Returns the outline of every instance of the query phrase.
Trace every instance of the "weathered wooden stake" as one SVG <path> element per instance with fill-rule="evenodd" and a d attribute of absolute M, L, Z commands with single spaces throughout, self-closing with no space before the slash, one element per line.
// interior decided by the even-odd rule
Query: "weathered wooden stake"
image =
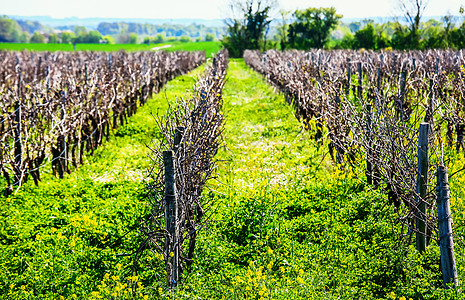
<path fill-rule="evenodd" d="M 370 185 L 374 184 L 373 183 L 373 167 L 371 162 L 372 156 L 372 149 L 373 145 L 372 134 L 372 105 L 367 103 L 366 108 L 367 112 L 366 135 L 368 143 L 368 147 L 366 157 L 366 169 L 367 183 Z"/>
<path fill-rule="evenodd" d="M 425 221 L 427 217 L 426 214 L 426 204 L 425 200 L 427 192 L 428 168 L 429 163 L 428 160 L 428 147 L 429 123 L 421 123 L 420 125 L 418 143 L 418 172 L 416 184 L 416 204 L 417 208 L 416 213 L 416 248 L 420 253 L 426 250 L 426 228 Z"/>
<path fill-rule="evenodd" d="M 404 105 L 405 89 L 406 83 L 406 72 L 401 72 L 400 83 L 399 102 L 399 106 L 400 120 L 403 121 L 404 121 L 404 113 L 403 109 Z"/>
<path fill-rule="evenodd" d="M 15 120 L 14 139 L 15 151 L 14 149 L 15 157 L 15 177 L 13 185 L 16 186 L 20 186 L 22 179 L 22 167 L 23 163 L 22 150 L 22 146 L 21 142 L 22 138 L 21 133 L 22 130 L 21 125 L 22 121 L 21 114 L 21 101 L 22 101 L 21 97 L 22 93 L 21 94 L 22 84 L 22 72 L 21 68 L 18 68 L 19 75 L 18 73 L 17 95 L 18 99 L 15 104 Z"/>
<path fill-rule="evenodd" d="M 441 269 L 443 277 L 443 283 L 446 290 L 451 287 L 447 284 L 454 283 L 456 288 L 459 284 L 457 274 L 453 244 L 452 225 L 452 219 L 450 205 L 450 194 L 448 180 L 448 173 L 447 168 L 443 166 L 439 166 L 437 172 L 437 199 L 438 219 L 438 223 L 441 263 Z"/>
<path fill-rule="evenodd" d="M 428 106 L 427 113 L 425 117 L 425 122 L 432 123 L 433 119 L 433 113 L 434 109 L 433 108 L 434 90 L 434 83 L 433 79 L 430 79 L 429 91 L 428 96 Z"/>
<path fill-rule="evenodd" d="M 381 68 L 378 68 L 377 71 L 377 90 L 380 95 L 381 93 L 381 87 L 382 79 Z"/>
<path fill-rule="evenodd" d="M 36 76 L 37 76 L 36 79 L 39 80 L 40 80 L 40 70 L 42 61 L 42 57 L 40 55 L 38 62 Z"/>
<path fill-rule="evenodd" d="M 108 55 L 108 66 L 110 73 L 112 70 L 112 56 L 110 52 Z"/>
<path fill-rule="evenodd" d="M 176 152 L 178 151 L 178 147 L 182 139 L 185 129 L 185 127 L 181 126 L 177 126 L 179 127 L 176 127 L 174 138 L 174 151 Z"/>
<path fill-rule="evenodd" d="M 362 85 L 363 79 L 362 66 L 361 62 L 358 62 L 358 98 L 361 99 L 362 97 L 363 88 Z"/>
<path fill-rule="evenodd" d="M 173 151 L 163 151 L 163 159 L 165 175 L 165 188 L 164 193 L 165 215 L 165 223 L 168 236 L 165 245 L 166 256 L 167 284 L 168 288 L 173 288 L 177 286 L 178 282 L 179 250 L 177 231 L 178 212 L 176 191 L 175 170 L 174 154 Z"/>
<path fill-rule="evenodd" d="M 58 148 L 60 152 L 58 160 L 58 171 L 60 179 L 64 178 L 64 173 L 68 170 L 67 166 L 68 158 L 68 152 L 66 139 L 65 135 L 61 134 L 58 138 L 57 143 L 58 143 L 57 148 Z M 61 122 L 63 122 L 65 118 L 66 112 L 66 96 L 64 91 L 61 91 L 62 100 L 61 113 Z"/>
<path fill-rule="evenodd" d="M 85 62 L 85 82 L 86 86 L 88 82 L 88 71 L 87 62 Z"/>
<path fill-rule="evenodd" d="M 48 97 L 49 92 L 50 80 L 50 69 L 48 65 L 47 64 L 46 71 L 46 89 L 47 99 Z"/>
<path fill-rule="evenodd" d="M 347 97 L 348 97 L 350 93 L 351 81 L 351 71 L 350 62 L 350 58 L 347 58 L 347 84 L 346 93 Z"/>

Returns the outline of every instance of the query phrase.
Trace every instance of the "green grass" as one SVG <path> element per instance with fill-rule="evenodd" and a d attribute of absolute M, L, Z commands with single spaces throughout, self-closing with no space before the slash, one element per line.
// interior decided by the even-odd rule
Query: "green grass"
<path fill-rule="evenodd" d="M 76 44 L 76 51 L 117 51 L 121 50 L 132 51 L 149 51 L 153 48 L 167 45 L 171 45 L 172 47 L 162 49 L 168 51 L 206 51 L 207 57 L 211 56 L 213 54 L 218 52 L 221 47 L 221 43 L 219 41 L 207 42 L 196 42 L 182 43 L 178 41 L 173 42 L 169 42 L 161 44 L 152 44 L 148 45 L 144 44 L 112 44 L 108 45 L 106 44 Z M 21 50 L 38 51 L 73 51 L 73 44 L 44 44 L 22 43 L 0 43 L 0 50 L 23 51 Z"/>
<path fill-rule="evenodd" d="M 155 121 L 151 114 L 163 114 L 168 104 L 166 96 L 170 99 L 186 95 L 202 72 L 204 67 L 200 67 L 189 74 L 178 77 L 167 84 L 165 88 L 144 106 L 139 108 L 136 116 L 129 119 L 129 123 L 117 129 L 109 141 L 97 150 L 93 156 L 88 156 L 82 166 L 61 180 L 55 178 L 49 173 L 50 166 L 46 166 L 42 171 L 42 183 L 36 188 L 31 180 L 15 194 L 7 198 L 0 196 L 0 204 L 3 208 L 0 212 L 0 299 L 58 299 L 59 295 L 71 300 L 74 293 L 79 299 L 88 299 L 106 273 L 123 278 L 131 261 L 130 257 L 118 255 L 133 252 L 142 242 L 138 226 L 148 210 L 144 180 L 146 171 L 150 164 L 146 145 L 157 135 Z M 123 264 L 125 268 L 118 270 L 118 264 Z M 1 180 L 0 184 L 4 187 L 5 183 Z"/>
<path fill-rule="evenodd" d="M 175 295 L 166 290 L 163 261 L 148 252 L 144 253 L 138 279 L 142 284 L 134 298 L 167 299 L 343 299 L 438 299 L 454 296 L 454 292 L 441 289 L 437 246 L 433 243 L 422 256 L 407 245 L 393 206 L 386 203 L 385 196 L 369 189 L 356 176 L 357 168 L 344 174 L 328 159 L 326 142 L 312 141 L 312 131 L 305 131 L 282 95 L 278 95 L 259 75 L 251 70 L 240 60 L 231 60 L 223 96 L 226 119 L 224 145 L 216 155 L 219 160 L 218 181 L 213 182 L 216 204 L 209 221 L 199 233 L 193 270 L 183 280 Z M 0 299 L 47 299 L 68 298 L 96 299 L 103 294 L 109 300 L 122 284 L 138 286 L 128 277 L 132 260 L 124 253 L 131 253 L 143 240 L 137 229 L 138 220 L 147 213 L 148 207 L 143 181 L 145 169 L 150 165 L 145 144 L 158 135 L 150 113 L 163 113 L 168 104 L 163 91 L 140 109 L 128 124 L 115 131 L 115 136 L 86 161 L 84 165 L 61 181 L 45 175 L 43 184 L 37 188 L 30 182 L 15 195 L 8 198 L 0 197 Z M 187 94 L 201 72 L 201 68 L 167 83 L 166 94 L 169 100 Z M 460 276 L 464 262 L 464 249 L 459 243 L 455 250 Z M 129 295 L 117 299 L 133 299 Z"/>
<path fill-rule="evenodd" d="M 368 189 L 352 172 L 344 173 L 334 167 L 326 153 L 328 144 L 312 141 L 313 131 L 305 131 L 282 95 L 277 95 L 261 76 L 249 69 L 241 59 L 231 61 L 224 93 L 224 108 L 226 116 L 225 139 L 226 147 L 218 153 L 218 158 L 225 161 L 220 169 L 219 182 L 214 188 L 219 191 L 217 212 L 211 225 L 202 232 L 194 271 L 185 280 L 185 286 L 178 291 L 178 297 L 184 299 L 195 297 L 203 299 L 369 299 L 411 297 L 415 299 L 437 299 L 442 293 L 438 261 L 438 246 L 432 245 L 423 257 L 399 239 L 401 228 L 392 205 L 387 205 L 383 195 Z"/>

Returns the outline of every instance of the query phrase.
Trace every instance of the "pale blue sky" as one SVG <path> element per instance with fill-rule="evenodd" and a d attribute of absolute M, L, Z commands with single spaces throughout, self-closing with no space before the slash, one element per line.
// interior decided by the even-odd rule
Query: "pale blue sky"
<path fill-rule="evenodd" d="M 187 18 L 218 19 L 226 17 L 228 12 L 227 6 L 228 0 L 99 0 L 0 0 L 0 14 L 29 16 L 38 15 L 59 18 L 75 16 L 80 17 L 143 18 L 161 18 L 166 19 Z M 348 18 L 373 16 L 390 17 L 396 15 L 397 0 L 280 0 L 280 8 L 293 11 L 298 8 L 335 6 L 338 13 Z M 445 14 L 449 11 L 457 15 L 461 4 L 465 5 L 465 0 L 430 0 L 424 16 L 440 16 Z"/>

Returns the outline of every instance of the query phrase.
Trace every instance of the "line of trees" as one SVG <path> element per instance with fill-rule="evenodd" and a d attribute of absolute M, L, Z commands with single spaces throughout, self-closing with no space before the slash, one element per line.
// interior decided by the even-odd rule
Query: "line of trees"
<path fill-rule="evenodd" d="M 114 39 L 109 36 L 102 36 L 102 34 L 94 30 L 89 31 L 83 26 L 75 26 L 73 31 L 69 31 L 55 32 L 51 29 L 46 27 L 40 26 L 40 23 L 34 22 L 24 22 L 13 20 L 6 16 L 0 17 L 0 42 L 45 43 L 62 43 L 66 44 L 71 43 L 113 43 Z M 40 31 L 34 30 L 36 29 L 40 29 Z"/>
<path fill-rule="evenodd" d="M 276 18 L 277 4 L 275 0 L 245 0 L 241 2 L 230 3 L 232 17 L 225 20 L 227 28 L 227 34 L 222 40 L 224 47 L 228 49 L 232 57 L 242 57 L 244 49 L 258 49 L 263 51 L 267 49 L 309 49 L 314 48 L 359 49 L 363 48 L 376 50 L 390 47 L 397 50 L 420 49 L 442 49 L 451 48 L 460 49 L 465 48 L 465 22 L 456 27 L 458 19 L 450 14 L 445 16 L 439 21 L 433 19 L 426 22 L 421 22 L 422 14 L 426 7 L 426 0 L 401 0 L 399 8 L 400 13 L 406 21 L 402 23 L 398 20 L 378 24 L 371 20 L 346 24 L 341 24 L 342 15 L 338 14 L 334 7 L 326 8 L 308 8 L 292 12 L 280 11 L 280 17 Z M 280 20 L 273 39 L 267 40 L 273 18 Z M 465 9 L 461 8 L 459 13 L 463 16 Z"/>
<path fill-rule="evenodd" d="M 191 42 L 194 37 L 198 41 L 214 41 L 216 36 L 224 33 L 224 28 L 218 27 L 209 27 L 193 24 L 188 26 L 167 24 L 163 25 L 142 24 L 134 23 L 99 23 L 97 30 L 89 30 L 83 26 L 69 26 L 63 27 L 57 31 L 50 27 L 44 26 L 38 22 L 14 20 L 6 16 L 0 16 L 0 42 L 19 43 L 62 43 L 66 44 L 71 43 L 105 43 L 134 44 L 142 42 L 145 44 L 160 43 L 174 41 Z"/>

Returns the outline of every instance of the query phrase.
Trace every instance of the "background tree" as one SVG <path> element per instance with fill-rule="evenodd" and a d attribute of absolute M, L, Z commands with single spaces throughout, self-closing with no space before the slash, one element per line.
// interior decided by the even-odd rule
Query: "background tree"
<path fill-rule="evenodd" d="M 179 42 L 185 43 L 190 42 L 192 41 L 190 37 L 186 36 L 181 36 L 179 40 L 181 41 Z"/>
<path fill-rule="evenodd" d="M 67 44 L 72 43 L 75 37 L 75 34 L 73 32 L 69 31 L 65 31 L 61 33 L 61 40 L 63 44 Z"/>
<path fill-rule="evenodd" d="M 114 44 L 115 42 L 114 38 L 113 37 L 109 35 L 106 35 L 102 37 L 102 42 L 106 44 Z"/>
<path fill-rule="evenodd" d="M 279 40 L 281 50 L 285 50 L 286 44 L 288 44 L 288 35 L 289 31 L 288 16 L 290 13 L 290 11 L 280 10 L 281 22 L 281 23 L 277 28 L 277 35 L 276 35 L 278 42 Z"/>
<path fill-rule="evenodd" d="M 165 42 L 166 39 L 164 35 L 162 34 L 157 34 L 155 38 L 154 39 L 154 43 L 161 43 Z"/>
<path fill-rule="evenodd" d="M 292 47 L 298 49 L 323 48 L 328 40 L 331 32 L 335 28 L 342 16 L 336 13 L 336 9 L 333 7 L 328 8 L 309 8 L 305 10 L 296 10 L 293 15 L 295 20 L 289 27 L 289 42 Z"/>
<path fill-rule="evenodd" d="M 432 19 L 422 24 L 422 37 L 420 45 L 420 49 L 444 49 L 448 47 L 447 37 L 445 28 L 441 26 L 441 22 L 436 20 Z"/>
<path fill-rule="evenodd" d="M 209 33 L 208 32 L 205 36 L 205 41 L 214 41 L 215 37 L 213 34 Z"/>
<path fill-rule="evenodd" d="M 138 42 L 138 35 L 135 33 L 130 33 L 128 43 L 131 44 L 137 44 Z"/>
<path fill-rule="evenodd" d="M 399 5 L 401 11 L 409 25 L 409 30 L 408 34 L 402 34 L 406 40 L 404 44 L 408 47 L 402 49 L 415 49 L 419 48 L 420 40 L 420 21 L 423 13 L 427 5 L 428 0 L 400 0 Z"/>
<path fill-rule="evenodd" d="M 48 38 L 48 43 L 58 43 L 60 42 L 59 39 L 58 35 L 55 33 L 51 33 Z"/>
<path fill-rule="evenodd" d="M 44 35 L 43 35 L 40 33 L 36 31 L 32 36 L 30 40 L 30 43 L 45 43 L 45 39 Z"/>
<path fill-rule="evenodd" d="M 0 18 L 0 42 L 17 42 L 21 39 L 20 38 L 22 32 L 21 28 L 16 21 L 9 18 L 6 16 L 4 16 Z"/>
<path fill-rule="evenodd" d="M 354 38 L 354 47 L 358 49 L 360 48 L 369 49 L 376 49 L 376 39 L 375 30 L 373 24 L 369 23 L 371 24 L 367 24 L 364 28 L 360 29 L 355 33 Z"/>
<path fill-rule="evenodd" d="M 231 57 L 242 57 L 243 53 L 245 49 L 257 49 L 264 50 L 266 47 L 266 32 L 271 22 L 271 17 L 272 11 L 277 5 L 276 0 L 247 0 L 244 2 L 232 2 L 230 5 L 232 17 L 225 20 L 225 23 L 227 27 L 227 34 L 221 41 L 224 47 L 228 49 Z"/>

